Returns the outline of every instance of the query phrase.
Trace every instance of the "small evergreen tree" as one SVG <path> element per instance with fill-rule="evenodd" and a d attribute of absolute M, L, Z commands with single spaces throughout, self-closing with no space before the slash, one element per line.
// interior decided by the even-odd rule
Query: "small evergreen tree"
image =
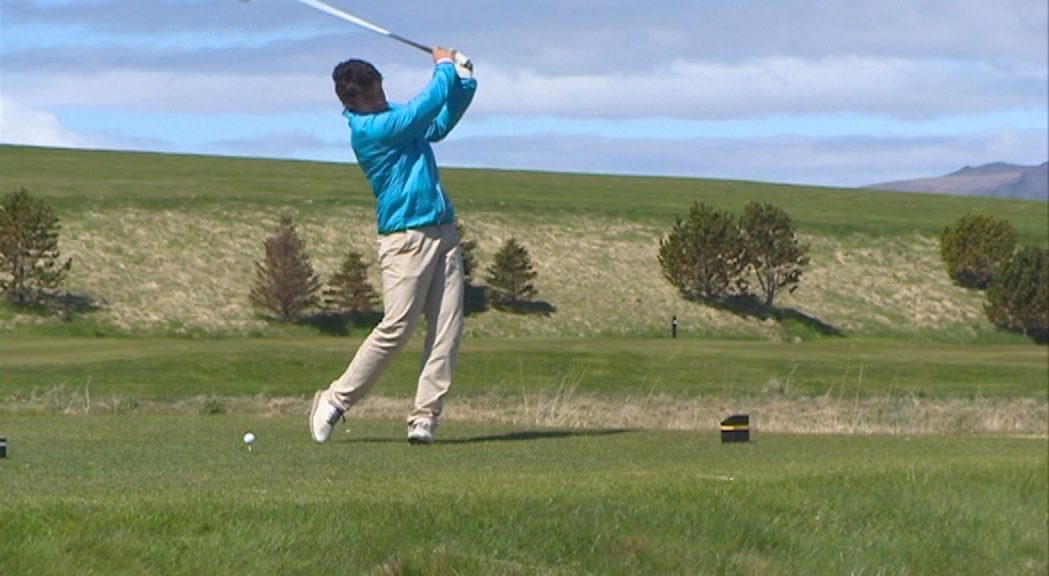
<path fill-rule="evenodd" d="M 357 315 L 373 311 L 378 304 L 380 299 L 377 292 L 368 280 L 368 265 L 364 262 L 363 255 L 357 251 L 350 251 L 342 262 L 340 269 L 331 279 L 324 291 L 324 300 L 326 308 L 341 314 Z"/>
<path fill-rule="evenodd" d="M 463 266 L 464 288 L 463 301 L 465 314 L 470 314 L 483 311 L 488 308 L 487 289 L 482 285 L 475 285 L 473 275 L 477 268 L 475 252 L 477 245 L 476 241 L 466 239 L 466 228 L 460 222 L 456 221 L 456 230 L 460 238 L 460 246 Z"/>
<path fill-rule="evenodd" d="M 972 214 L 961 217 L 953 226 L 946 227 L 941 236 L 941 256 L 947 266 L 948 274 L 959 286 L 976 289 L 985 289 L 991 284 L 998 269 L 1012 256 L 1018 241 L 1018 233 L 1008 221 L 999 221 L 992 217 Z"/>
<path fill-rule="evenodd" d="M 460 239 L 460 245 L 462 254 L 463 266 L 463 274 L 466 285 L 472 284 L 472 274 L 476 267 L 476 259 L 474 253 L 476 246 L 476 241 L 470 240 L 465 240 L 465 227 L 457 220 L 455 226 Z"/>
<path fill-rule="evenodd" d="M 985 311 L 989 320 L 999 328 L 1024 334 L 1042 342 L 1049 340 L 1049 249 L 1027 245 L 1002 266 L 988 290 Z"/>
<path fill-rule="evenodd" d="M 24 187 L 5 196 L 0 203 L 0 291 L 13 303 L 20 306 L 28 306 L 39 303 L 47 291 L 61 285 L 71 268 L 71 258 L 61 262 L 58 241 L 60 227 L 58 218 L 52 208 L 43 202 L 33 199 Z"/>
<path fill-rule="evenodd" d="M 275 234 L 264 241 L 265 257 L 263 261 L 255 263 L 256 273 L 256 283 L 250 294 L 250 301 L 255 307 L 274 314 L 278 319 L 287 322 L 295 321 L 304 311 L 317 305 L 321 283 L 313 268 L 305 249 L 305 244 L 299 237 L 291 215 L 282 214 Z"/>
<path fill-rule="evenodd" d="M 527 249 L 513 238 L 509 238 L 495 255 L 493 264 L 486 270 L 487 274 L 485 281 L 488 285 L 492 301 L 502 304 L 511 305 L 531 298 L 538 293 L 532 281 L 538 276 Z"/>
<path fill-rule="evenodd" d="M 746 267 L 743 239 L 736 218 L 730 214 L 697 202 L 690 209 L 687 219 L 676 218 L 676 224 L 667 237 L 661 239 L 658 258 L 664 277 L 686 297 L 717 301 L 746 288 L 744 274 Z"/>
<path fill-rule="evenodd" d="M 745 260 L 756 278 L 761 289 L 763 298 L 764 314 L 767 317 L 771 311 L 775 297 L 785 287 L 791 294 L 798 286 L 803 266 L 808 264 L 808 247 L 798 241 L 791 219 L 785 211 L 770 204 L 752 202 L 746 206 L 740 223 L 745 251 Z"/>

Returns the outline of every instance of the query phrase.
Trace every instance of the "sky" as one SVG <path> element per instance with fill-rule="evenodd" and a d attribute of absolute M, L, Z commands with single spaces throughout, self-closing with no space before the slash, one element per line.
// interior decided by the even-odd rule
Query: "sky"
<path fill-rule="evenodd" d="M 1049 2 L 1032 0 L 329 0 L 333 5 L 413 40 L 459 49 L 473 59 L 479 86 L 473 105 L 453 134 L 435 148 L 440 165 L 567 172 L 679 176 L 852 187 L 895 180 L 941 175 L 993 161 L 1035 166 L 1049 159 Z M 430 78 L 433 62 L 427 55 L 291 0 L 5 0 L 0 5 L 0 143 L 63 147 L 353 162 L 349 131 L 331 85 L 331 69 L 351 56 L 371 61 L 382 71 L 390 100 L 410 100 Z"/>

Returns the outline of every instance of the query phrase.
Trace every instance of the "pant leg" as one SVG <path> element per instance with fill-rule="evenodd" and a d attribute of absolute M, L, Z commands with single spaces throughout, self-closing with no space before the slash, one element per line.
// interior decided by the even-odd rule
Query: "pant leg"
<path fill-rule="evenodd" d="M 424 229 L 406 231 L 383 236 L 379 240 L 379 260 L 382 272 L 384 316 L 358 349 L 353 359 L 344 373 L 329 386 L 327 393 L 330 402 L 347 409 L 366 395 L 393 359 L 409 340 L 422 314 L 435 270 L 434 264 L 440 251 L 441 242 L 435 231 Z"/>
<path fill-rule="evenodd" d="M 424 313 L 427 320 L 427 330 L 414 408 L 408 418 L 409 422 L 421 418 L 437 419 L 443 411 L 443 400 L 450 387 L 462 333 L 464 316 L 463 303 L 465 287 L 460 240 L 453 224 L 439 226 L 441 233 L 441 249 L 425 300 Z"/>

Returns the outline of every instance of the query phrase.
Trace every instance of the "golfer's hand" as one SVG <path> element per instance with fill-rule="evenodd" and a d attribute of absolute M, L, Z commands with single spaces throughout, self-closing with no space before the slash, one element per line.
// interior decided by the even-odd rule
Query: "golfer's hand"
<path fill-rule="evenodd" d="M 454 62 L 454 51 L 452 50 L 437 46 L 432 49 L 432 53 L 435 64 L 443 60 L 450 60 Z"/>
<path fill-rule="evenodd" d="M 472 61 L 464 54 L 458 51 L 453 51 L 455 65 L 457 73 L 460 78 L 468 79 L 473 77 L 473 70 L 474 70 Z"/>

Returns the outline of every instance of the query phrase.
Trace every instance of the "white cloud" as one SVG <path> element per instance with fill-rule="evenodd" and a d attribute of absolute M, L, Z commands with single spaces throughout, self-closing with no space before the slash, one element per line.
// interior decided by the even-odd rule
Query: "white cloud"
<path fill-rule="evenodd" d="M 56 115 L 48 111 L 29 108 L 10 98 L 0 96 L 0 142 L 7 144 L 15 144 L 57 147 L 90 147 L 92 143 L 91 139 L 70 130 L 63 126 Z"/>
<path fill-rule="evenodd" d="M 1049 153 L 1046 130 L 994 130 L 969 134 L 933 137 L 913 136 L 786 136 L 736 139 L 698 138 L 672 140 L 607 138 L 585 135 L 542 134 L 512 137 L 481 137 L 452 140 L 441 145 L 437 151 L 439 161 L 444 165 L 643 175 L 666 175 L 823 185 L 858 186 L 893 180 L 946 174 L 966 165 L 979 165 L 991 159 L 1009 158 L 1014 162 L 1033 165 L 1043 162 Z"/>
<path fill-rule="evenodd" d="M 410 10 L 390 1 L 359 5 L 360 15 L 406 36 L 464 48 L 476 61 L 481 88 L 463 129 L 445 146 L 446 160 L 462 164 L 561 170 L 675 174 L 845 184 L 930 175 L 988 161 L 1041 162 L 1046 156 L 1045 102 L 1049 95 L 1049 7 L 1044 0 L 776 0 L 531 1 L 451 0 L 413 4 Z M 340 124 L 328 74 L 336 61 L 355 56 L 369 58 L 382 69 L 392 100 L 412 97 L 430 75 L 425 56 L 292 2 L 254 2 L 95 0 L 89 2 L 5 1 L 0 50 L 3 78 L 0 141 L 49 145 L 323 157 L 337 141 L 340 158 L 346 154 L 345 126 Z M 726 139 L 725 126 L 759 125 L 763 129 Z"/>
<path fill-rule="evenodd" d="M 1047 72 L 1008 64 L 995 67 L 975 63 L 840 56 L 811 60 L 784 57 L 758 59 L 734 65 L 710 62 L 672 61 L 659 68 L 627 71 L 616 74 L 556 75 L 539 70 L 477 65 L 481 86 L 474 108 L 474 114 L 527 115 L 603 118 L 635 118 L 654 117 L 705 120 L 789 114 L 849 112 L 915 119 L 1045 105 Z M 329 109 L 336 106 L 326 66 L 321 70 L 240 74 L 235 73 L 120 69 L 83 75 L 66 72 L 25 72 L 5 78 L 5 93 L 39 108 L 69 107 L 174 113 L 265 113 Z M 413 96 L 430 76 L 427 68 L 400 65 L 383 69 L 391 98 L 402 100 Z"/>
<path fill-rule="evenodd" d="M 162 140 L 138 134 L 126 134 L 95 131 L 80 131 L 71 128 L 64 123 L 58 114 L 39 107 L 29 107 L 17 100 L 6 96 L 0 96 L 0 143 L 49 147 L 97 149 L 166 151 L 172 151 L 171 144 Z"/>
<path fill-rule="evenodd" d="M 534 114 L 573 117 L 671 117 L 697 120 L 789 114 L 856 112 L 894 117 L 918 118 L 981 112 L 997 108 L 1043 107 L 1047 80 L 1045 71 L 987 67 L 982 65 L 935 61 L 840 56 L 813 60 L 780 57 L 758 59 L 735 65 L 718 63 L 675 61 L 660 69 L 634 71 L 611 75 L 547 75 L 535 70 L 479 69 L 477 74 L 484 84 L 477 101 L 478 110 L 498 114 Z"/>
<path fill-rule="evenodd" d="M 266 77 L 184 73 L 174 74 L 156 71 L 114 70 L 89 76 L 31 73 L 5 80 L 4 91 L 27 101 L 31 97 L 35 107 L 69 107 L 83 110 L 96 109 L 130 112 L 187 113 L 213 114 L 218 113 L 260 113 L 277 110 L 288 111 L 324 104 L 334 105 L 335 97 L 330 94 L 329 80 L 315 76 Z"/>
<path fill-rule="evenodd" d="M 313 134 L 298 132 L 279 132 L 211 142 L 210 147 L 219 153 L 259 157 L 294 157 L 304 153 L 327 153 L 330 145 Z M 341 147 L 344 153 L 348 153 L 349 147 L 345 145 Z"/>

